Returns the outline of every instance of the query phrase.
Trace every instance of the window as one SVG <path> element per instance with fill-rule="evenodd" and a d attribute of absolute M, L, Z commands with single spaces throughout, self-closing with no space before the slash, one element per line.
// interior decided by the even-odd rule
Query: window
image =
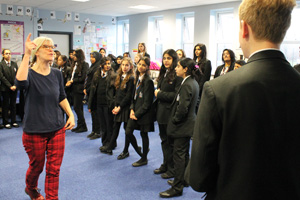
<path fill-rule="evenodd" d="M 238 44 L 238 25 L 236 25 L 234 18 L 233 9 L 225 9 L 221 10 L 213 10 L 211 11 L 210 20 L 210 48 L 209 53 L 210 51 L 210 57 L 207 59 L 210 59 L 212 63 L 212 72 L 214 73 L 216 67 L 223 64 L 222 59 L 222 53 L 225 48 L 230 49 L 234 51 L 237 50 L 234 48 L 236 41 Z"/>
<path fill-rule="evenodd" d="M 154 55 L 155 61 L 159 62 L 160 63 L 162 62 L 163 46 L 163 17 L 161 16 L 157 17 L 149 17 L 148 24 L 148 41 L 149 39 L 148 45 L 148 52 L 153 60 L 152 55 Z"/>
<path fill-rule="evenodd" d="M 285 55 L 287 59 L 290 63 L 293 66 L 300 63 L 300 29 L 299 22 L 296 21 L 300 19 L 300 6 L 298 2 L 298 7 L 293 10 L 292 14 L 292 18 L 290 27 L 287 32 L 283 42 L 281 46 L 281 50 Z"/>
<path fill-rule="evenodd" d="M 180 39 L 176 41 L 181 41 L 176 45 L 177 47 L 177 49 L 183 49 L 185 52 L 187 57 L 193 58 L 194 38 L 194 13 L 185 13 L 183 14 L 177 14 L 176 19 L 176 26 L 177 38 L 179 38 Z"/>
<path fill-rule="evenodd" d="M 129 50 L 129 20 L 118 21 L 117 32 L 117 55 L 123 55 L 124 52 L 128 52 Z"/>

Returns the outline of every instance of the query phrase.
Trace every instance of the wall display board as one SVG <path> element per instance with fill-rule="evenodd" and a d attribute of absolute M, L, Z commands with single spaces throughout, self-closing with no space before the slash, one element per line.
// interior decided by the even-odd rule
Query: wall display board
<path fill-rule="evenodd" d="M 16 21 L 1 21 L 0 19 L 0 31 L 1 37 L 0 42 L 0 46 L 1 52 L 3 48 L 7 49 L 10 49 L 12 55 L 22 55 L 24 52 L 24 22 Z"/>

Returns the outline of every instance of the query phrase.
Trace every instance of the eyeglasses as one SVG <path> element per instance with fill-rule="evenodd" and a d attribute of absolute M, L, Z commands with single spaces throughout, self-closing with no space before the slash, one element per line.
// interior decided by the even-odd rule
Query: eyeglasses
<path fill-rule="evenodd" d="M 42 45 L 42 48 L 52 50 L 56 48 L 55 46 Z"/>
<path fill-rule="evenodd" d="M 11 55 L 11 53 L 4 53 L 4 55 Z"/>

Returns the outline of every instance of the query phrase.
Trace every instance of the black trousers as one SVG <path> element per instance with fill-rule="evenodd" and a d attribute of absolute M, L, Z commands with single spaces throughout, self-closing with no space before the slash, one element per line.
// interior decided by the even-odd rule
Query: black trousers
<path fill-rule="evenodd" d="M 159 129 L 160 133 L 159 133 L 161 140 L 161 146 L 163 154 L 163 163 L 160 168 L 165 171 L 167 171 L 168 174 L 172 175 L 174 174 L 174 170 L 173 153 L 173 145 L 171 144 L 172 140 L 169 139 L 167 135 L 167 124 L 159 124 Z"/>
<path fill-rule="evenodd" d="M 11 91 L 2 91 L 3 101 L 2 107 L 3 119 L 3 123 L 4 125 L 9 124 L 9 109 L 10 111 L 10 123 L 12 124 L 16 122 L 16 104 L 17 90 L 15 91 L 9 90 Z"/>
<path fill-rule="evenodd" d="M 113 115 L 111 111 L 109 109 L 107 105 L 98 105 L 97 108 L 97 112 L 100 120 L 99 120 L 102 133 L 102 143 L 104 146 L 110 143 L 112 135 L 113 135 Z"/>
<path fill-rule="evenodd" d="M 91 111 L 92 127 L 92 131 L 98 134 L 100 134 L 100 129 L 101 131 L 100 126 L 100 118 L 97 110 L 93 110 Z"/>
<path fill-rule="evenodd" d="M 73 100 L 74 104 L 73 105 L 75 112 L 77 116 L 77 127 L 86 127 L 86 124 L 83 111 L 83 101 L 82 103 L 84 95 L 83 93 L 73 93 Z"/>
<path fill-rule="evenodd" d="M 178 191 L 182 191 L 184 186 L 184 175 L 187 164 L 189 160 L 189 153 L 190 141 L 190 137 L 184 137 L 180 138 L 170 138 L 170 140 L 173 140 L 173 151 L 174 171 L 174 182 L 172 187 L 176 190 Z"/>
<path fill-rule="evenodd" d="M 107 149 L 112 150 L 115 146 L 117 142 L 117 140 L 119 133 L 122 122 L 118 122 L 114 121 L 113 128 L 113 133 L 110 141 L 108 145 L 107 144 Z M 128 152 L 129 144 L 130 144 L 128 139 L 125 135 L 125 143 L 124 150 L 122 151 Z M 127 124 L 127 122 L 124 122 L 124 130 L 126 130 Z"/>

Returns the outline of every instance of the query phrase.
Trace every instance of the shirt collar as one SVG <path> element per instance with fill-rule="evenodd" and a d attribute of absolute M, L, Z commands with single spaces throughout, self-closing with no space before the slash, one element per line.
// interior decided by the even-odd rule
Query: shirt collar
<path fill-rule="evenodd" d="M 281 52 L 279 49 L 273 48 L 268 48 L 264 49 L 261 49 L 252 53 L 249 57 L 248 60 L 255 54 L 263 51 L 271 50 L 275 50 Z"/>
<path fill-rule="evenodd" d="M 185 81 L 186 79 L 190 77 L 190 75 L 188 75 L 188 76 L 184 78 L 181 84 L 182 85 Z"/>

